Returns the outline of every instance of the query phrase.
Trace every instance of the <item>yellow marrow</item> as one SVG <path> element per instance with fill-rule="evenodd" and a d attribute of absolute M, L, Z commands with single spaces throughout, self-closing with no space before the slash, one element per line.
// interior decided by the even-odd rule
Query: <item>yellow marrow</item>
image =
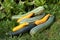
<path fill-rule="evenodd" d="M 24 22 L 26 23 L 23 23 L 15 27 L 14 27 L 12 31 L 14 31 L 14 32 L 23 28 L 29 24 L 30 23 Z"/>
<path fill-rule="evenodd" d="M 50 15 L 51 14 L 47 14 L 45 17 L 39 20 L 35 21 L 35 24 L 38 25 L 43 23 L 47 21 Z"/>
<path fill-rule="evenodd" d="M 22 17 L 17 20 L 18 23 L 22 20 L 26 18 L 31 18 L 29 17 L 33 16 L 34 13 L 31 13 Z"/>

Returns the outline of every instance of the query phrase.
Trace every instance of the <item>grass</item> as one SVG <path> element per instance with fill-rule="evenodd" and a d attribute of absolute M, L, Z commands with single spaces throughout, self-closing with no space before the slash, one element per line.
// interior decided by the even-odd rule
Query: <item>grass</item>
<path fill-rule="evenodd" d="M 36 1 L 34 2 L 31 0 L 30 1 L 30 3 L 28 0 L 22 1 L 20 0 L 18 4 L 17 1 L 12 0 L 10 1 L 6 0 L 4 1 L 0 1 L 0 6 L 1 4 L 2 9 L 0 9 L 0 40 L 60 40 L 60 1 L 56 0 L 49 0 L 51 1 L 45 0 L 40 0 L 42 1 L 38 0 L 34 0 Z M 8 35 L 5 34 L 9 32 L 10 32 L 13 27 L 17 25 L 16 21 L 15 20 L 11 20 L 11 16 L 15 15 L 19 15 L 20 14 L 21 15 L 39 6 L 44 6 L 45 8 L 45 13 L 50 13 L 55 16 L 55 21 L 51 26 L 40 33 L 37 33 L 35 37 L 33 37 L 28 33 L 24 33 L 21 37 L 21 35 L 17 37 L 16 36 L 12 37 Z M 26 9 L 27 7 L 27 11 Z M 24 3 L 23 4 L 23 2 L 24 2 Z M 41 4 L 41 2 L 42 2 L 42 3 Z M 11 4 L 12 4 L 12 5 L 11 6 Z M 8 6 L 7 7 L 7 5 L 8 5 Z"/>

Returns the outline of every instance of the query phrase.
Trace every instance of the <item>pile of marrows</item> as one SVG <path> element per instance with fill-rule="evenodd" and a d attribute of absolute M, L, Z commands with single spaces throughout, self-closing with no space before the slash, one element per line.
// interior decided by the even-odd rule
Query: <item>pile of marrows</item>
<path fill-rule="evenodd" d="M 18 21 L 16 22 L 20 24 L 12 29 L 12 32 L 9 33 L 9 35 L 16 36 L 20 34 L 22 34 L 28 32 L 29 32 L 32 37 L 34 35 L 38 32 L 40 32 L 51 25 L 54 20 L 54 16 L 48 13 L 49 14 L 44 13 L 44 9 L 45 10 L 43 6 L 39 6 L 38 8 L 34 9 L 31 11 L 27 13 L 22 15 L 18 15 L 12 16 L 12 20 L 13 19 Z"/>

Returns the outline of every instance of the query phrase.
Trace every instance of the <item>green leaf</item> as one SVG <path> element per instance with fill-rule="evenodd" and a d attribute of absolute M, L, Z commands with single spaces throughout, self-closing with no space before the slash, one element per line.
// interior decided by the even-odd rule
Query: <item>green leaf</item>
<path fill-rule="evenodd" d="M 4 13 L 0 12 L 0 19 L 3 19 L 6 15 Z"/>

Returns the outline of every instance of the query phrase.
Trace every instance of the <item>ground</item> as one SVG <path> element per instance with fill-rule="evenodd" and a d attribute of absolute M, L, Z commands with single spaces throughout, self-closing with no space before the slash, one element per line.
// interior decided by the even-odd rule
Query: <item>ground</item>
<path fill-rule="evenodd" d="M 35 0 L 35 3 L 34 4 L 26 1 L 26 3 L 24 4 L 22 2 L 19 4 L 14 2 L 13 0 L 11 1 L 6 0 L 5 2 L 2 2 L 0 3 L 2 8 L 3 7 L 3 9 L 0 10 L 0 40 L 60 40 L 60 1 L 58 1 L 57 2 L 54 0 L 54 1 L 44 1 L 44 0 L 42 0 L 42 4 L 41 1 L 39 2 L 39 0 Z M 44 6 L 45 7 L 45 12 L 46 14 L 49 13 L 55 16 L 55 18 L 53 24 L 49 28 L 47 28 L 41 32 L 39 33 L 37 33 L 35 37 L 33 37 L 29 33 L 24 33 L 22 36 L 18 36 L 17 38 L 15 35 L 14 37 L 11 37 L 12 36 L 6 35 L 9 32 L 12 30 L 13 27 L 19 24 L 16 23 L 16 20 L 11 20 L 11 16 L 13 16 L 13 15 L 18 15 L 18 14 L 21 15 L 39 6 Z M 27 7 L 27 10 L 26 10 Z M 31 1 L 32 1 L 32 0 Z M 39 3 L 38 2 L 39 2 Z M 13 4 L 12 4 L 13 3 Z M 22 3 L 22 4 L 21 3 Z M 29 3 L 30 3 L 30 4 Z M 9 5 L 8 5 L 9 4 Z M 12 5 L 11 4 L 12 4 Z M 18 4 L 18 5 L 17 4 Z"/>

